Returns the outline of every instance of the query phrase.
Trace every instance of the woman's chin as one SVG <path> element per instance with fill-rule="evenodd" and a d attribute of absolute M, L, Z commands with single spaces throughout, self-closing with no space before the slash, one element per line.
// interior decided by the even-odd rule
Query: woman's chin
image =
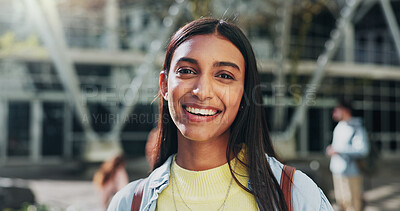
<path fill-rule="evenodd" d="M 184 134 L 183 137 L 184 135 L 185 139 L 192 141 L 200 142 L 204 142 L 211 139 L 209 138 L 211 137 L 207 137 L 203 135 L 199 134 Z"/>
<path fill-rule="evenodd" d="M 189 129 L 184 130 L 180 130 L 180 132 L 185 139 L 192 141 L 196 141 L 200 142 L 210 140 L 210 138 L 213 136 L 210 136 L 210 130 L 205 130 L 197 128 L 198 129 L 192 130 L 187 130 Z"/>
<path fill-rule="evenodd" d="M 185 139 L 192 141 L 200 142 L 204 142 L 214 140 L 218 140 L 222 138 L 222 139 L 229 138 L 229 129 L 225 130 L 225 132 L 224 133 L 220 133 L 218 132 L 222 129 L 221 128 L 217 129 L 214 127 L 198 127 L 190 128 L 187 127 L 183 129 L 182 130 L 178 129 L 181 136 Z"/>

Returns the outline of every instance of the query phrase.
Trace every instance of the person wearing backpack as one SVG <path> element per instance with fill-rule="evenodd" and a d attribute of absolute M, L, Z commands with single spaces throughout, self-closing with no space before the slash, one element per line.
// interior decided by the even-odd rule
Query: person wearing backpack
<path fill-rule="evenodd" d="M 334 108 L 332 116 L 333 120 L 338 122 L 338 123 L 333 132 L 332 144 L 327 147 L 326 151 L 327 155 L 331 158 L 330 169 L 333 175 L 333 181 L 336 203 L 343 211 L 358 211 L 362 210 L 363 175 L 358 165 L 358 160 L 368 155 L 370 149 L 367 135 L 362 123 L 361 118 L 353 117 L 351 103 L 345 100 L 341 100 L 338 105 Z"/>

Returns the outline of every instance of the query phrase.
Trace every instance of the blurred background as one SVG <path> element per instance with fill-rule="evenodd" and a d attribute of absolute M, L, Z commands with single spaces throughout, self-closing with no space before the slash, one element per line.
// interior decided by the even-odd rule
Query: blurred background
<path fill-rule="evenodd" d="M 150 130 L 157 126 L 158 110 L 158 76 L 161 69 L 166 45 L 171 34 L 188 21 L 209 16 L 229 20 L 239 25 L 251 41 L 257 56 L 265 107 L 272 138 L 282 160 L 302 170 L 315 180 L 333 203 L 331 175 L 328 168 L 329 160 L 325 155 L 325 147 L 330 144 L 334 125 L 331 115 L 339 97 L 351 98 L 355 116 L 362 117 L 372 144 L 379 152 L 379 160 L 374 173 L 367 176 L 364 182 L 366 210 L 400 210 L 400 204 L 400 12 L 400 0 L 175 0 L 0 0 L 0 210 L 102 210 L 96 187 L 92 183 L 92 177 L 102 162 L 117 154 L 123 153 L 127 159 L 126 169 L 130 180 L 146 176 L 150 170 L 145 155 L 145 146 Z"/>

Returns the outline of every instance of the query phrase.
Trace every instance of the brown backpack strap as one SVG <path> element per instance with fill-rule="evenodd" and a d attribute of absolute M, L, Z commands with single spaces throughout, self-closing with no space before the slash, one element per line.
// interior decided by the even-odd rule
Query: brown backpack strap
<path fill-rule="evenodd" d="M 136 187 L 134 195 L 132 200 L 131 211 L 139 211 L 142 199 L 144 188 L 145 184 L 147 180 L 147 178 L 141 180 Z"/>
<path fill-rule="evenodd" d="M 288 210 L 289 211 L 293 211 L 292 193 L 293 185 L 293 179 L 296 168 L 290 166 L 284 165 L 282 172 L 280 186 L 284 196 Z"/>

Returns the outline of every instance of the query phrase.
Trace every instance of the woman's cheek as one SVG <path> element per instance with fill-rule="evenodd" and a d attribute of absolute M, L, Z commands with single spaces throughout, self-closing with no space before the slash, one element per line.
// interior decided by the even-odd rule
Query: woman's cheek
<path fill-rule="evenodd" d="M 228 97 L 227 98 L 226 100 L 225 98 L 225 102 L 227 102 L 230 104 L 226 106 L 237 107 L 241 106 L 240 105 L 241 100 L 243 96 L 243 88 L 239 87 L 233 87 L 235 88 L 230 88 L 226 94 L 224 96 Z"/>
<path fill-rule="evenodd" d="M 170 79 L 168 83 L 169 100 L 172 101 L 174 100 L 173 98 L 179 97 L 183 91 L 184 89 L 183 85 L 185 84 L 181 81 L 174 79 Z M 174 99 L 176 100 L 178 99 Z M 173 103 L 175 103 L 174 101 Z"/>

